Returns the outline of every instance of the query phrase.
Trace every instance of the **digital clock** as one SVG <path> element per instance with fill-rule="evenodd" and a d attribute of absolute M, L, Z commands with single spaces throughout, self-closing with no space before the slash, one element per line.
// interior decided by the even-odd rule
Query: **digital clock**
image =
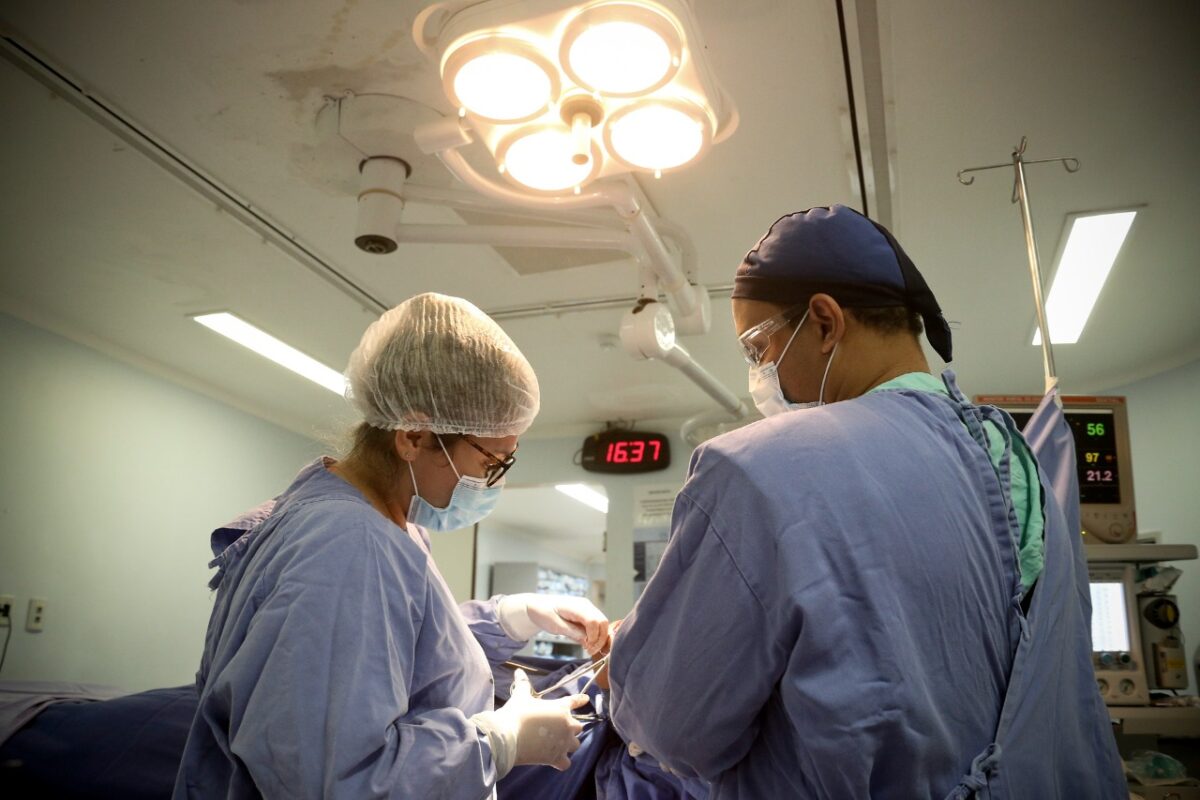
<path fill-rule="evenodd" d="M 668 438 L 663 434 L 620 430 L 609 430 L 585 438 L 582 450 L 581 465 L 587 471 L 621 474 L 630 474 L 648 472 L 666 469 L 670 464 L 670 451 Z"/>

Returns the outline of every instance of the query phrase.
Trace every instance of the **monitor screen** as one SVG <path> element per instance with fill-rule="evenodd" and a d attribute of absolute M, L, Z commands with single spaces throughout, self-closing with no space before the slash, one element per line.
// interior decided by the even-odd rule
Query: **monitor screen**
<path fill-rule="evenodd" d="M 1064 415 L 1072 430 L 1076 452 L 1078 481 L 1080 490 L 1080 503 L 1085 504 L 1119 505 L 1121 501 L 1120 478 L 1121 466 L 1118 459 L 1114 412 L 1110 409 L 1092 409 L 1066 408 Z M 1033 412 L 1013 411 L 1012 415 L 1019 428 L 1023 429 Z"/>
<path fill-rule="evenodd" d="M 1090 591 L 1092 607 L 1092 620 L 1091 624 L 1092 648 L 1094 652 L 1130 652 L 1130 640 L 1124 586 L 1123 582 L 1107 581 L 1095 581 L 1090 583 Z"/>
<path fill-rule="evenodd" d="M 1121 496 L 1119 479 L 1120 467 L 1118 459 L 1113 410 L 1107 409 L 1091 410 L 1067 410 L 1064 414 L 1073 431 L 1076 446 L 1081 502 L 1093 504 L 1121 504 Z"/>

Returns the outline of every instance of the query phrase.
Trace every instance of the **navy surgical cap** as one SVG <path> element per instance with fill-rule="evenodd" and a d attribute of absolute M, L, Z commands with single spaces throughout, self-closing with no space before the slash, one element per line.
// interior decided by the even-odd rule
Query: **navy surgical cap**
<path fill-rule="evenodd" d="M 951 332 L 936 299 L 918 270 L 887 229 L 845 205 L 816 207 L 783 216 L 776 221 L 743 260 L 736 273 L 733 298 L 764 301 L 785 306 L 805 303 L 814 293 L 827 293 L 844 307 L 908 307 L 922 317 L 929 342 L 945 363 L 952 360 Z"/>

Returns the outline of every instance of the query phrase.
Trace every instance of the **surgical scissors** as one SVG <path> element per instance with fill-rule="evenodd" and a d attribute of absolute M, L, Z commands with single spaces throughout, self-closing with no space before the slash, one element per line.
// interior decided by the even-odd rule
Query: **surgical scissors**
<path fill-rule="evenodd" d="M 520 663 L 512 660 L 502 662 L 502 666 L 513 670 L 520 669 L 528 674 L 535 675 L 544 675 L 549 674 L 548 670 L 530 665 Z"/>
<path fill-rule="evenodd" d="M 593 670 L 597 673 L 607 665 L 610 655 L 605 655 L 570 672 L 565 676 L 550 686 L 533 693 L 533 697 L 538 698 L 563 687 Z M 590 686 L 594 680 L 594 676 L 584 687 Z"/>

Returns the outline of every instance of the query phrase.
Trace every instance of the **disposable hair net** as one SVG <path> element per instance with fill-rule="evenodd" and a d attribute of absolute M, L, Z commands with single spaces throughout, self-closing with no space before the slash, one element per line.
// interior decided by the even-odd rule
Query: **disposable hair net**
<path fill-rule="evenodd" d="M 500 326 L 468 300 L 428 292 L 413 297 L 385 313 L 367 328 L 346 369 L 347 397 L 371 426 L 388 430 L 425 430 L 445 434 L 468 434 L 488 438 L 497 438 L 524 433 L 530 426 L 540 407 L 540 389 L 531 365 Z"/>

